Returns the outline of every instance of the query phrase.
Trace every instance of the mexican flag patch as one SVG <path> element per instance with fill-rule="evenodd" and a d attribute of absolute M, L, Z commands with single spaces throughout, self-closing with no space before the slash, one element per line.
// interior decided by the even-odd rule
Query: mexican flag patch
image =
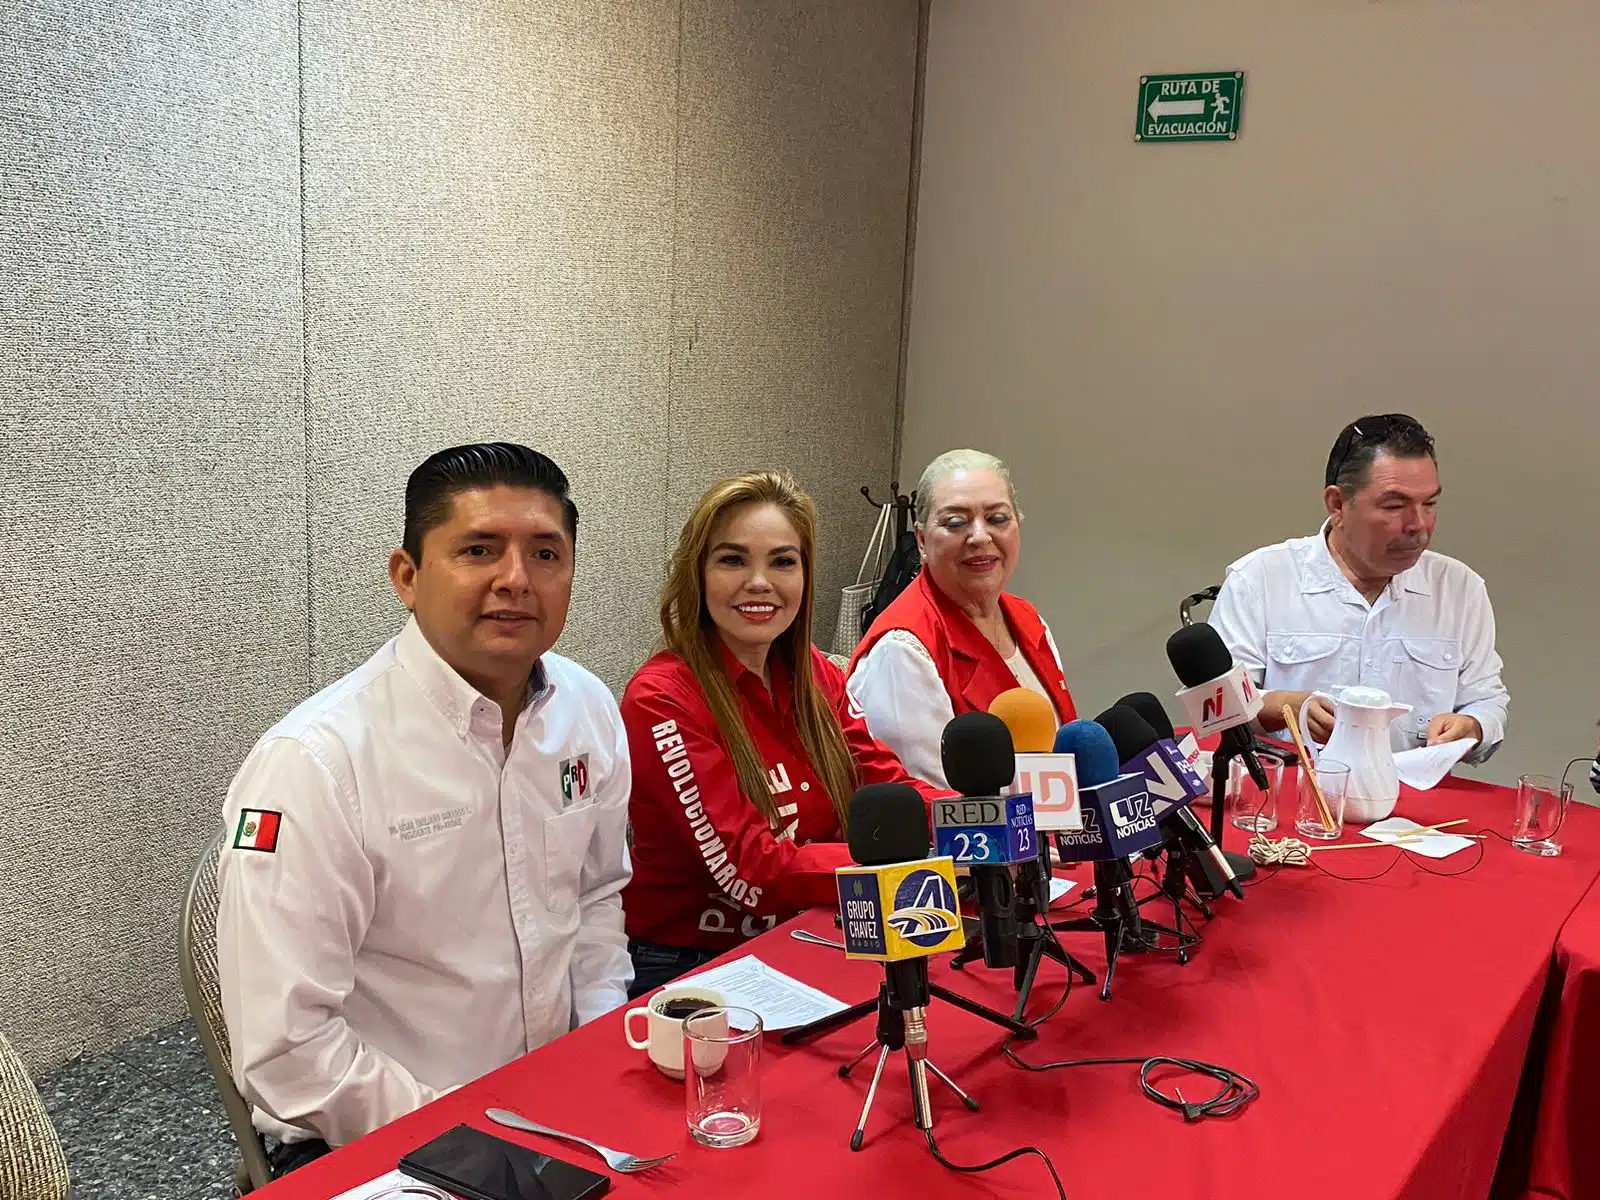
<path fill-rule="evenodd" d="M 233 842 L 233 848 L 257 850 L 270 853 L 275 851 L 282 814 L 276 811 L 247 809 L 242 811 Z"/>

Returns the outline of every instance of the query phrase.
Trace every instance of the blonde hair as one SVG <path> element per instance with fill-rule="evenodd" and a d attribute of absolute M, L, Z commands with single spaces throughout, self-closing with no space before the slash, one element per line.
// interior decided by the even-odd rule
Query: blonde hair
<path fill-rule="evenodd" d="M 857 772 L 836 712 L 812 676 L 811 633 L 813 619 L 816 505 L 786 472 L 760 471 L 722 479 L 705 492 L 682 530 L 662 592 L 660 618 L 665 648 L 685 662 L 700 684 L 743 791 L 774 830 L 781 827 L 764 763 L 744 722 L 733 684 L 723 665 L 717 630 L 704 601 L 704 571 L 712 532 L 722 516 L 743 505 L 772 505 L 782 511 L 797 532 L 804 579 L 802 602 L 793 622 L 774 642 L 770 651 L 788 668 L 792 680 L 794 712 L 800 741 L 810 764 L 826 788 L 842 828 L 846 827 L 848 801 L 857 784 Z"/>
<path fill-rule="evenodd" d="M 989 471 L 1000 477 L 1006 485 L 1010 501 L 1018 520 L 1022 520 L 1022 514 L 1017 504 L 1015 490 L 1009 469 L 1003 461 L 994 455 L 971 449 L 954 449 L 941 454 L 931 461 L 922 473 L 917 486 L 915 511 L 916 523 L 919 527 L 926 527 L 932 506 L 932 493 L 935 486 L 944 479 L 959 472 Z"/>

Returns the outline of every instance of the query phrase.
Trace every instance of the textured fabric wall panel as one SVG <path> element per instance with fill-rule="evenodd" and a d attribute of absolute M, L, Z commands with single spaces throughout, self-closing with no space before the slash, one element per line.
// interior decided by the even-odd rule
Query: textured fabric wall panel
<path fill-rule="evenodd" d="M 304 4 L 308 380 L 314 678 L 320 685 L 365 658 L 404 618 L 385 576 L 386 556 L 400 538 L 404 479 L 427 452 L 462 441 L 521 440 L 552 453 L 571 476 L 582 514 L 575 604 L 560 648 L 620 687 L 656 635 L 653 611 L 660 578 L 678 10 L 668 0 L 467 5 L 368 1 Z"/>
<path fill-rule="evenodd" d="M 816 497 L 821 513 L 819 641 L 830 640 L 839 586 L 857 566 L 874 514 L 857 492 L 864 483 L 885 491 L 891 465 L 917 28 L 916 0 L 864 4 L 847 0 L 778 6 L 761 0 L 684 0 L 671 435 L 671 491 L 664 524 L 672 540 L 701 490 L 719 474 L 761 466 L 788 466 Z"/>
<path fill-rule="evenodd" d="M 0 516 L 0 1015 L 23 1056 L 35 1068 L 169 1019 L 178 1009 L 174 932 L 183 883 L 217 817 L 222 791 L 249 744 L 306 688 L 306 582 L 302 431 L 294 9 L 290 3 L 193 3 L 177 18 L 167 5 L 124 0 L 8 4 L 0 40 L 0 434 L 4 463 Z"/>

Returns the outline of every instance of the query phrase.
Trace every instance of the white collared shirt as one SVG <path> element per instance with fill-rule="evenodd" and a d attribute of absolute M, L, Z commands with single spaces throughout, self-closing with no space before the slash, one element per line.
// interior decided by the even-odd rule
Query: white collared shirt
<path fill-rule="evenodd" d="M 1391 740 L 1396 751 L 1422 745 L 1430 720 L 1439 713 L 1461 712 L 1477 719 L 1485 734 L 1469 761 L 1485 760 L 1504 739 L 1509 695 L 1501 680 L 1502 661 L 1496 651 L 1494 615 L 1482 578 L 1459 561 L 1427 550 L 1413 567 L 1394 577 L 1370 606 L 1337 566 L 1326 543 L 1326 523 L 1320 533 L 1256 550 L 1232 564 L 1208 620 L 1261 689 L 1303 691 L 1357 684 L 1381 688 L 1414 711 L 1392 723 Z"/>
<path fill-rule="evenodd" d="M 256 744 L 233 782 L 224 810 L 226 835 L 219 865 L 218 959 L 235 1082 L 254 1107 L 257 1128 L 290 1141 L 312 1136 L 342 1145 L 624 1003 L 631 974 L 619 895 L 630 874 L 625 832 L 631 775 L 627 741 L 615 700 L 595 676 L 556 654 L 543 655 L 508 751 L 503 744 L 501 708 L 471 687 L 438 656 L 413 620 L 368 662 L 296 708 Z M 274 850 L 239 848 L 240 834 L 269 825 L 245 810 L 281 814 Z"/>
<path fill-rule="evenodd" d="M 954 705 L 929 651 L 913 632 L 897 628 L 884 634 L 857 663 L 846 681 L 849 695 L 864 712 L 872 735 L 896 754 L 909 774 L 939 788 L 949 788 L 942 761 L 942 737 L 945 726 L 954 718 Z M 1035 690 L 1048 701 L 1050 696 L 1019 650 L 1006 662 L 1020 686 Z M 1059 669 L 1061 658 L 1049 628 L 1045 626 L 1046 641 Z"/>

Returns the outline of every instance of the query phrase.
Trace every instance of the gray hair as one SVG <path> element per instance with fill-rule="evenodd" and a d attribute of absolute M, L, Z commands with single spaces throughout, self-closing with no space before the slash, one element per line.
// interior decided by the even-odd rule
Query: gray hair
<path fill-rule="evenodd" d="M 923 472 L 917 485 L 915 513 L 917 526 L 925 527 L 931 511 L 933 489 L 942 480 L 959 472 L 989 471 L 995 474 L 1005 482 L 1010 500 L 1019 522 L 1023 516 L 1016 502 L 1015 490 L 1009 469 L 1003 461 L 994 455 L 971 449 L 956 449 L 942 453 L 930 462 Z"/>

